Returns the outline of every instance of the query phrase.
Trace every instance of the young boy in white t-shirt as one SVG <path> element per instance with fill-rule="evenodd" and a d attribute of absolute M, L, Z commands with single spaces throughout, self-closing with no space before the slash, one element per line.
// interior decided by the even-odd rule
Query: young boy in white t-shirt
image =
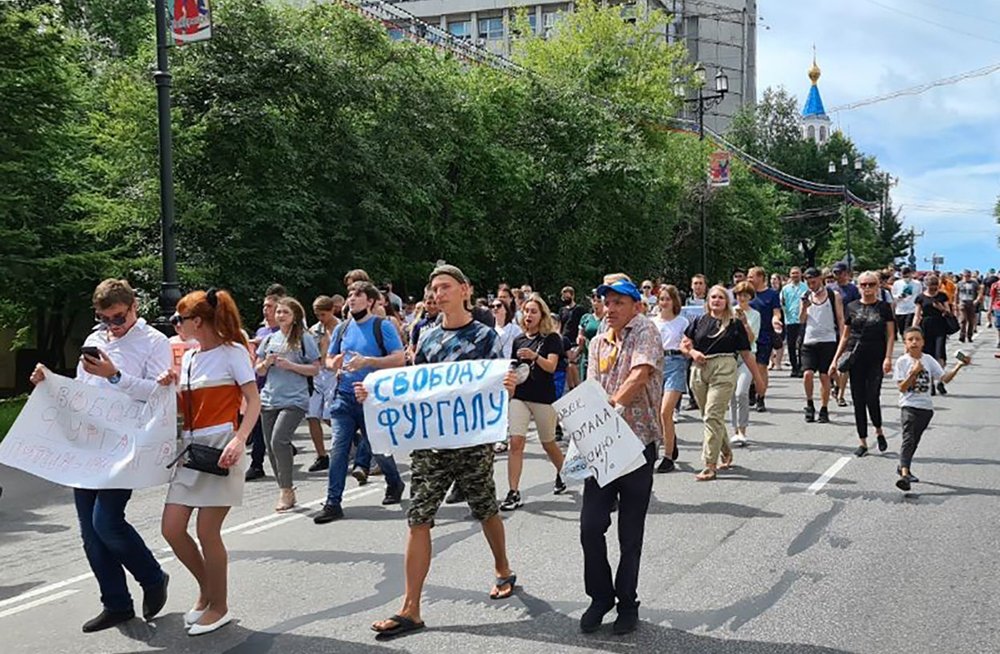
<path fill-rule="evenodd" d="M 967 365 L 968 359 L 961 360 L 947 373 L 932 356 L 923 353 L 924 339 L 922 330 L 918 327 L 909 327 L 904 332 L 904 343 L 906 351 L 896 362 L 894 368 L 894 377 L 900 392 L 899 404 L 901 409 L 902 440 L 896 485 L 902 491 L 909 491 L 913 482 L 919 481 L 910 471 L 912 459 L 921 438 L 933 415 L 933 403 L 931 392 L 935 382 L 949 383 L 961 368 Z"/>

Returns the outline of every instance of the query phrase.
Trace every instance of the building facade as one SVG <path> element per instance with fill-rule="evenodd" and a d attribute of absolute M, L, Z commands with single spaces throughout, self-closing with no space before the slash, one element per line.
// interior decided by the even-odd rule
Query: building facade
<path fill-rule="evenodd" d="M 624 18 L 631 12 L 660 9 L 674 16 L 674 22 L 664 27 L 664 36 L 671 42 L 682 42 L 686 45 L 691 63 L 700 62 L 705 66 L 710 82 L 719 68 L 729 77 L 729 92 L 723 102 L 706 112 L 705 125 L 718 132 L 725 132 L 733 116 L 740 107 L 756 100 L 756 0 L 612 0 L 610 4 L 621 5 Z M 562 13 L 573 11 L 575 2 L 565 0 L 396 0 L 393 4 L 425 22 L 437 27 L 459 39 L 466 39 L 498 55 L 510 55 L 513 23 L 518 12 L 524 10 L 532 30 L 543 35 L 555 26 Z"/>

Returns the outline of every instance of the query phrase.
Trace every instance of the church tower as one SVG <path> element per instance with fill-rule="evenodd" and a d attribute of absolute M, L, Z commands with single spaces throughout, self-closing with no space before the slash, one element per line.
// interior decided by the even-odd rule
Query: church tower
<path fill-rule="evenodd" d="M 813 63 L 807 74 L 812 83 L 802 114 L 801 122 L 803 139 L 814 141 L 817 145 L 823 145 L 829 140 L 831 133 L 831 120 L 827 115 L 817 86 L 821 71 L 816 62 L 815 51 L 814 53 Z"/>

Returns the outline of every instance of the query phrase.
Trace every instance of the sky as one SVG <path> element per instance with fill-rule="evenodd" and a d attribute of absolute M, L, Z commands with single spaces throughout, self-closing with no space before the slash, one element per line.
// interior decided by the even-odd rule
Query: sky
<path fill-rule="evenodd" d="M 945 257 L 944 270 L 1000 268 L 999 228 L 992 214 L 1000 190 L 1000 71 L 855 109 L 833 112 L 834 108 L 1000 63 L 1000 3 L 996 0 L 758 0 L 758 98 L 767 87 L 783 86 L 803 103 L 811 85 L 807 75 L 815 47 L 822 74 L 818 87 L 834 126 L 848 134 L 860 151 L 877 157 L 881 169 L 900 179 L 891 192 L 894 207 L 901 210 L 905 226 L 924 234 L 915 241 L 919 269 L 929 269 L 932 254 Z"/>

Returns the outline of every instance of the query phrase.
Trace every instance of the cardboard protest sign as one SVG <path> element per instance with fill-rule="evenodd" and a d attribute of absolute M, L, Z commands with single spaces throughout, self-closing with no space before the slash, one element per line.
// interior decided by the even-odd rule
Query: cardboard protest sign
<path fill-rule="evenodd" d="M 578 480 L 593 476 L 601 488 L 620 477 L 641 467 L 645 462 L 643 444 L 626 422 L 611 405 L 604 390 L 597 381 L 591 379 L 578 386 L 554 403 L 565 435 L 571 440 L 561 474 L 565 477 Z"/>
<path fill-rule="evenodd" d="M 454 449 L 501 441 L 507 437 L 509 401 L 502 381 L 509 367 L 508 360 L 474 360 L 421 365 L 377 371 L 368 375 L 363 383 L 369 395 L 363 404 L 366 428 L 374 453 L 398 455 L 421 449 Z"/>
<path fill-rule="evenodd" d="M 137 489 L 159 485 L 168 482 L 170 472 L 165 466 L 173 459 L 176 442 L 176 393 L 173 387 L 158 387 L 148 402 L 140 402 L 119 391 L 96 387 L 48 372 L 44 381 L 35 388 L 0 447 L 0 462 L 64 486 L 92 489 Z"/>

